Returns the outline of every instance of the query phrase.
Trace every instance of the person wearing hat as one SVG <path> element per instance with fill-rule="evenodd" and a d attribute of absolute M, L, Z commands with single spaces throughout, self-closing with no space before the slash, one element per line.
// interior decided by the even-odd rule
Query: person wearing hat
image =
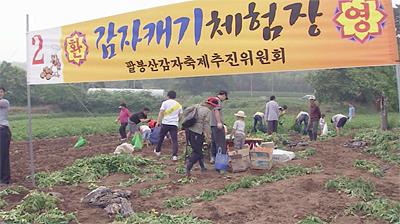
<path fill-rule="evenodd" d="M 204 103 L 200 104 L 197 108 L 196 119 L 196 123 L 192 126 L 187 128 L 186 132 L 188 140 L 192 149 L 192 153 L 186 165 L 186 175 L 189 176 L 193 165 L 199 162 L 202 171 L 206 170 L 204 163 L 202 148 L 205 141 L 209 142 L 211 139 L 211 130 L 210 126 L 211 112 L 212 109 L 218 106 L 219 99 L 215 97 L 209 97 Z"/>
<path fill-rule="evenodd" d="M 231 135 L 231 139 L 234 138 L 234 148 L 235 150 L 239 150 L 242 149 L 245 143 L 246 134 L 245 133 L 245 120 L 246 116 L 244 112 L 242 111 L 238 111 L 238 112 L 233 115 L 235 115 L 237 119 L 234 123 L 233 128 Z"/>
<path fill-rule="evenodd" d="M 350 120 L 349 117 L 342 114 L 335 114 L 331 119 L 331 124 L 332 122 L 334 126 L 336 131 L 337 136 L 340 136 L 340 132 L 342 128 L 343 128 L 346 123 L 346 122 Z"/>
<path fill-rule="evenodd" d="M 319 106 L 317 105 L 315 95 L 314 97 L 313 95 L 309 97 L 309 113 L 310 119 L 309 117 L 308 132 L 309 136 L 311 141 L 316 141 L 318 132 L 319 121 L 321 117 L 321 114 Z"/>
<path fill-rule="evenodd" d="M 122 142 L 126 141 L 127 137 L 126 128 L 128 124 L 128 120 L 131 115 L 131 114 L 125 103 L 121 103 L 119 107 L 120 111 L 119 115 L 115 121 L 120 123 L 119 134 L 120 132 L 120 139 Z"/>
<path fill-rule="evenodd" d="M 211 146 L 211 156 L 210 163 L 214 164 L 215 160 L 215 159 L 218 149 L 221 149 L 223 153 L 226 153 L 226 143 L 224 125 L 224 121 L 222 111 L 222 102 L 226 100 L 228 100 L 228 95 L 227 91 L 223 90 L 221 90 L 217 95 L 218 102 L 217 106 L 213 108 L 211 115 L 211 119 L 210 123 L 211 129 L 211 135 L 212 139 Z"/>
<path fill-rule="evenodd" d="M 266 133 L 267 132 L 266 127 L 264 120 L 264 113 L 260 112 L 256 112 L 253 116 L 253 127 L 252 132 L 256 133 L 257 131 L 258 130 L 264 133 Z"/>

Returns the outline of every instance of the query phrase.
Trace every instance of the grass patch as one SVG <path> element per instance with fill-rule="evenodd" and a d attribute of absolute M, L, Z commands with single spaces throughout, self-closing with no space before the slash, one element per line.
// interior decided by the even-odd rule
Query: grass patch
<path fill-rule="evenodd" d="M 368 142 L 369 146 L 365 150 L 366 152 L 375 156 L 385 161 L 391 162 L 395 164 L 400 164 L 400 129 L 395 129 L 391 131 L 369 130 L 359 133 L 355 136 L 354 140 L 360 140 Z"/>
<path fill-rule="evenodd" d="M 178 174 L 184 175 L 186 173 L 186 169 L 184 165 L 178 165 L 180 166 L 176 167 L 175 172 Z"/>
<path fill-rule="evenodd" d="M 145 182 L 145 179 L 142 178 L 138 176 L 134 176 L 134 177 L 129 179 L 126 181 L 120 183 L 119 186 L 124 187 L 129 187 L 135 184 Z"/>
<path fill-rule="evenodd" d="M 23 192 L 25 192 L 29 191 L 28 189 L 22 186 L 18 186 L 14 187 L 8 187 L 0 191 L 0 198 L 5 196 L 12 195 L 17 195 Z"/>
<path fill-rule="evenodd" d="M 165 167 L 165 165 L 157 165 L 159 166 L 154 166 L 150 167 L 150 173 L 153 173 L 152 179 L 156 180 L 163 179 L 169 175 L 164 171 L 163 170 Z"/>
<path fill-rule="evenodd" d="M 164 201 L 164 206 L 167 208 L 179 209 L 187 206 L 191 204 L 192 203 L 192 199 L 187 197 L 186 197 L 179 196 L 175 197 L 168 199 Z"/>
<path fill-rule="evenodd" d="M 316 154 L 316 152 L 315 148 L 308 148 L 306 149 L 301 151 L 295 152 L 296 158 L 303 159 L 307 159 L 312 156 Z"/>
<path fill-rule="evenodd" d="M 148 188 L 142 189 L 139 191 L 139 196 L 144 197 L 150 197 L 155 191 L 163 189 L 165 189 L 168 187 L 165 185 L 159 185 L 157 186 L 152 186 Z"/>
<path fill-rule="evenodd" d="M 0 212 L 0 219 L 8 223 L 30 224 L 31 223 L 68 223 L 74 220 L 77 221 L 75 215 L 72 213 L 67 213 L 67 214 L 63 211 L 58 209 L 57 205 L 58 199 L 49 195 L 49 194 L 42 192 L 33 191 L 24 198 L 21 204 L 18 205 L 13 209 L 9 211 L 4 211 Z"/>
<path fill-rule="evenodd" d="M 386 221 L 390 223 L 400 223 L 400 202 L 388 200 L 388 199 L 379 198 L 379 199 L 372 200 L 367 202 L 360 202 L 351 206 L 346 210 L 347 214 L 355 215 L 356 214 L 360 214 L 372 217 L 378 219 Z"/>
<path fill-rule="evenodd" d="M 14 187 L 8 187 L 0 191 L 0 210 L 9 204 L 2 198 L 9 195 L 19 195 L 20 193 L 29 191 L 28 189 L 22 186 L 18 186 Z"/>
<path fill-rule="evenodd" d="M 379 177 L 383 177 L 384 176 L 384 172 L 380 169 L 378 164 L 376 163 L 365 160 L 356 160 L 354 163 L 354 167 L 364 170 L 368 171 L 368 172 L 373 174 L 374 175 Z"/>
<path fill-rule="evenodd" d="M 182 185 L 195 183 L 197 179 L 194 177 L 185 177 L 187 176 L 180 178 L 177 182 L 177 183 Z"/>
<path fill-rule="evenodd" d="M 326 188 L 329 190 L 336 190 L 339 192 L 343 192 L 352 196 L 353 197 L 358 197 L 366 201 L 373 199 L 375 190 L 375 187 L 373 183 L 369 181 L 367 181 L 361 178 L 358 178 L 354 180 L 348 177 L 338 177 L 338 178 L 331 180 L 329 180 L 326 184 Z"/>
<path fill-rule="evenodd" d="M 306 217 L 298 222 L 296 223 L 299 224 L 326 224 L 328 223 L 322 220 L 318 217 L 310 215 Z"/>
<path fill-rule="evenodd" d="M 146 223 L 155 224 L 212 224 L 212 222 L 208 220 L 204 220 L 187 215 L 178 215 L 162 214 L 158 214 L 157 212 L 154 212 L 150 213 L 135 213 L 129 217 L 124 219 L 123 218 L 119 218 L 113 223 L 116 224 L 142 224 Z"/>
<path fill-rule="evenodd" d="M 38 187 L 42 188 L 65 184 L 68 185 L 80 183 L 92 183 L 105 176 L 111 173 L 119 173 L 130 174 L 136 176 L 143 172 L 141 167 L 151 165 L 153 161 L 139 156 L 131 157 L 133 156 L 119 155 L 108 155 L 104 154 L 93 157 L 76 160 L 73 164 L 60 171 L 50 172 L 40 172 L 35 175 Z"/>
<path fill-rule="evenodd" d="M 83 135 L 96 134 L 117 133 L 118 128 L 118 124 L 114 122 L 116 116 L 107 116 L 89 117 L 74 117 L 52 118 L 36 118 L 32 119 L 32 134 L 33 138 L 43 139 L 44 138 L 53 138 L 69 136 L 78 136 Z M 27 140 L 27 134 L 26 128 L 27 120 L 11 120 L 10 122 L 13 133 L 13 139 L 17 141 L 23 140 Z"/>

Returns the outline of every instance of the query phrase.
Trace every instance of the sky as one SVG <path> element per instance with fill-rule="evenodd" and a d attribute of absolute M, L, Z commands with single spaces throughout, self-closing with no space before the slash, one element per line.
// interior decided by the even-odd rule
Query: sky
<path fill-rule="evenodd" d="M 0 61 L 17 62 L 24 62 L 26 59 L 26 15 L 29 14 L 29 22 L 31 31 L 57 27 L 108 16 L 159 6 L 177 3 L 186 1 L 184 0 L 93 0 L 70 0 L 66 1 L 56 0 L 2 0 L 0 11 Z"/>
<path fill-rule="evenodd" d="M 58 27 L 65 25 L 128 12 L 148 8 L 182 2 L 186 0 L 95 0 L 70 0 L 66 1 L 54 0 L 3 0 L 0 10 L 0 29 L 2 30 L 0 36 L 0 61 L 5 60 L 11 62 L 24 62 L 26 58 L 25 38 L 26 28 L 26 14 L 29 14 L 30 31 Z M 393 5 L 400 4 L 400 0 L 392 0 Z"/>

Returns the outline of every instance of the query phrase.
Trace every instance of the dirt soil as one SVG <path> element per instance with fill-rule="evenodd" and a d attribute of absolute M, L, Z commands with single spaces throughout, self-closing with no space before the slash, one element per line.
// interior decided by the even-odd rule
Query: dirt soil
<path fill-rule="evenodd" d="M 351 139 L 344 137 L 340 137 L 321 142 L 314 142 L 306 147 L 296 147 L 290 150 L 296 151 L 303 150 L 308 147 L 314 147 L 318 153 L 306 160 L 301 159 L 274 166 L 271 171 L 250 171 L 222 176 L 213 170 L 211 165 L 207 163 L 209 170 L 202 174 L 197 166 L 192 174 L 196 179 L 195 183 L 183 185 L 176 182 L 183 176 L 175 172 L 175 168 L 181 164 L 173 162 L 169 159 L 171 148 L 167 142 L 163 148 L 163 159 L 158 161 L 166 166 L 165 170 L 169 175 L 161 180 L 148 181 L 124 188 L 133 192 L 131 199 L 134 211 L 154 211 L 176 214 L 190 214 L 200 218 L 209 219 L 215 223 L 250 224 L 273 223 L 296 223 L 307 215 L 314 215 L 332 223 L 383 223 L 372 218 L 353 216 L 347 216 L 343 213 L 348 205 L 359 200 L 342 193 L 327 191 L 325 187 L 325 182 L 338 176 L 361 177 L 371 180 L 376 186 L 378 196 L 382 196 L 396 200 L 400 200 L 400 167 L 392 166 L 387 170 L 383 178 L 376 177 L 366 172 L 352 167 L 355 159 L 366 159 L 384 165 L 382 161 L 359 151 L 343 147 L 342 145 Z M 59 170 L 71 164 L 77 159 L 105 153 L 112 153 L 118 144 L 118 136 L 103 135 L 87 136 L 89 144 L 78 151 L 72 147 L 77 138 L 71 137 L 33 141 L 36 172 Z M 221 189 L 227 184 L 238 180 L 242 177 L 248 175 L 260 175 L 266 172 L 272 172 L 283 165 L 297 164 L 307 167 L 322 165 L 323 171 L 319 173 L 289 179 L 248 189 L 241 189 L 233 193 L 226 194 L 211 202 L 194 202 L 191 206 L 178 210 L 164 208 L 163 201 L 169 198 L 177 196 L 189 196 L 193 198 L 198 195 L 205 189 Z M 86 183 L 75 186 L 57 186 L 51 189 L 44 189 L 44 191 L 62 193 L 63 199 L 60 205 L 61 209 L 70 212 L 75 212 L 80 223 L 109 223 L 113 221 L 101 208 L 91 207 L 80 202 L 80 199 L 90 192 Z M 29 166 L 26 142 L 13 142 L 11 148 L 11 164 L 13 185 L 23 185 L 32 189 L 31 181 L 26 178 L 29 174 Z M 113 174 L 100 180 L 96 185 L 119 188 L 119 182 L 129 180 L 129 175 Z M 153 193 L 149 198 L 139 196 L 139 190 L 161 184 L 167 186 Z M 22 200 L 23 195 L 5 197 L 9 205 L 5 209 L 10 209 Z M 152 159 L 158 160 L 153 154 L 153 148 L 146 148 L 136 154 Z M 184 144 L 180 144 L 180 152 L 184 153 Z M 293 140 L 299 140 L 300 136 L 294 136 Z"/>

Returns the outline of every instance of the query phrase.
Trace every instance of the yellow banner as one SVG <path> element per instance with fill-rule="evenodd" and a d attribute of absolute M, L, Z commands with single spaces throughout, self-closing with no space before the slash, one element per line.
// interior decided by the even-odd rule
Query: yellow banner
<path fill-rule="evenodd" d="M 27 35 L 28 57 L 28 84 L 67 83 L 124 80 L 134 80 L 256 73 L 265 72 L 383 65 L 394 65 L 398 59 L 393 13 L 390 0 L 331 0 L 327 1 L 313 0 L 256 0 L 252 1 L 234 0 L 199 0 L 123 14 L 65 26 L 53 29 L 31 32 Z"/>

